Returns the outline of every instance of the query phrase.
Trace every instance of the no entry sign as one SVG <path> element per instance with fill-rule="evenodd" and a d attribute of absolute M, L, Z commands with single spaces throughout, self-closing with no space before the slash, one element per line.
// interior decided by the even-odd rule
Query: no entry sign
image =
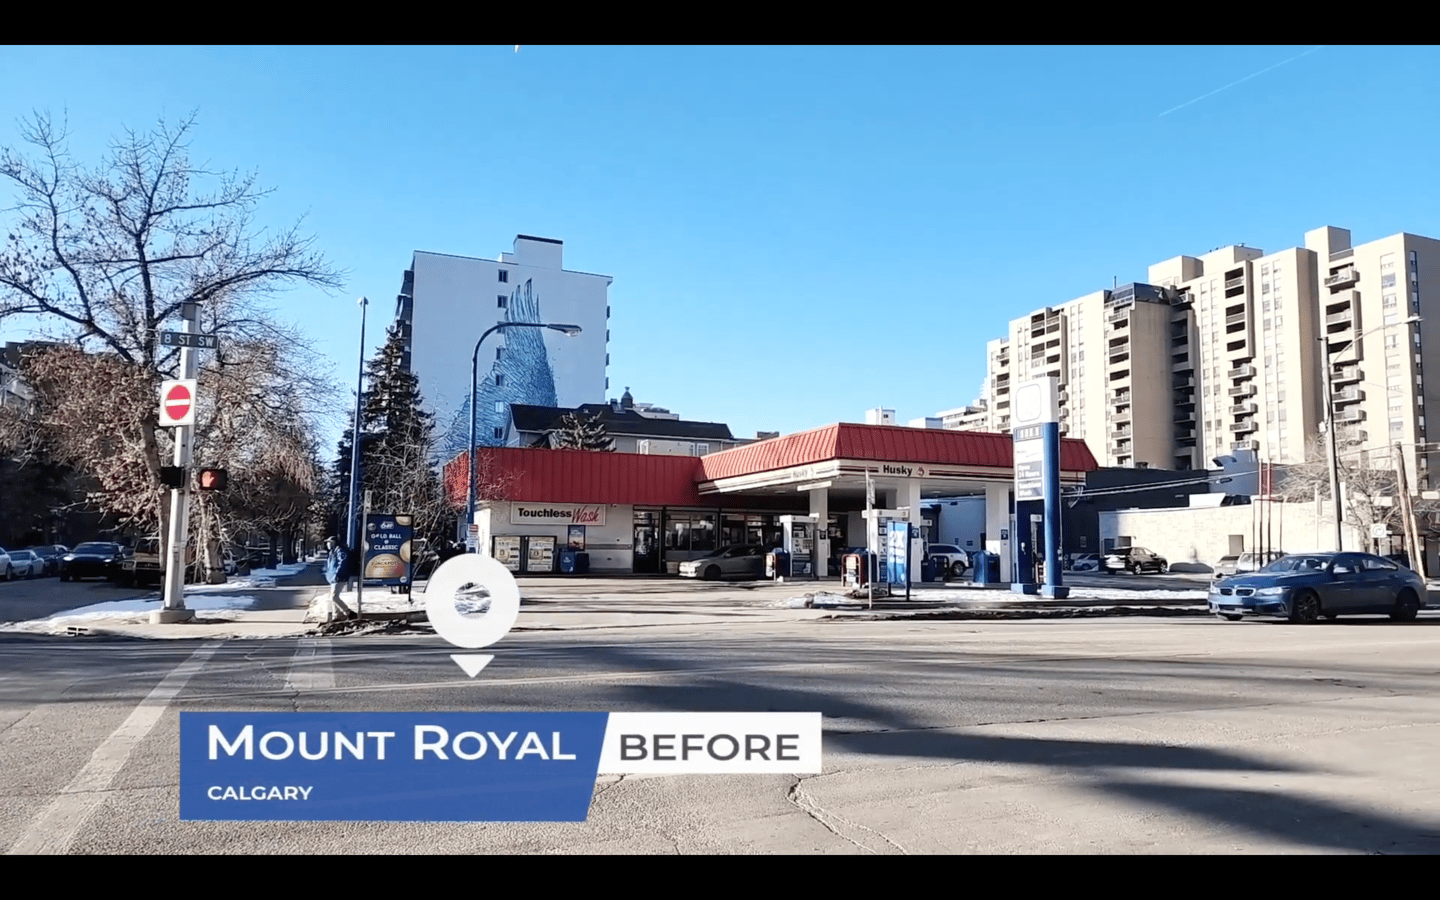
<path fill-rule="evenodd" d="M 176 380 L 163 382 L 160 389 L 160 403 L 159 416 L 161 425 L 169 427 L 194 426 L 197 384 L 195 380 Z"/>

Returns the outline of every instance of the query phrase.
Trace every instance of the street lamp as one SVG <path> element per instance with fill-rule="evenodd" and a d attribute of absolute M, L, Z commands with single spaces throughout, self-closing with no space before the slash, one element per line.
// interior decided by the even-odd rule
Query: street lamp
<path fill-rule="evenodd" d="M 492 327 L 485 331 L 476 343 L 472 357 L 472 382 L 470 398 L 470 429 L 468 449 L 469 461 L 469 474 L 467 486 L 466 526 L 467 532 L 474 519 L 476 488 L 476 468 L 478 380 L 478 360 L 481 346 L 486 338 L 493 332 L 512 327 L 529 327 L 546 328 L 558 331 L 570 337 L 580 334 L 582 330 L 579 325 L 542 323 L 506 322 Z"/>
<path fill-rule="evenodd" d="M 1322 344 L 1328 467 L 1334 519 L 1334 531 L 1335 547 L 1337 551 L 1343 550 L 1343 515 L 1339 491 L 1339 474 L 1332 383 L 1332 363 L 1328 349 L 1328 338 L 1322 335 L 1315 339 Z M 1403 321 L 1386 324 L 1356 335 L 1339 353 L 1343 353 L 1360 342 L 1367 333 L 1384 330 L 1397 325 L 1415 324 L 1423 320 L 1417 315 L 1413 315 Z"/>
<path fill-rule="evenodd" d="M 360 347 L 355 408 L 352 435 L 352 452 L 347 527 L 347 546 L 354 554 L 357 540 L 357 524 L 356 509 L 358 502 L 361 433 L 362 395 L 365 361 L 365 322 L 368 299 L 362 296 L 357 302 L 361 309 Z"/>

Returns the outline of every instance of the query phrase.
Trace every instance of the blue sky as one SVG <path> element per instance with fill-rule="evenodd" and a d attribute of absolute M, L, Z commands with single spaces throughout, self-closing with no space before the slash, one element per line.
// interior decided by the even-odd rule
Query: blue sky
<path fill-rule="evenodd" d="M 1358 243 L 1402 231 L 1440 237 L 1434 86 L 1440 82 L 1440 51 L 1429 47 L 559 47 L 502 47 L 7 48 L 0 52 L 0 144 L 16 144 L 15 119 L 35 108 L 68 111 L 77 156 L 93 162 L 119 127 L 198 110 L 193 155 L 217 167 L 251 169 L 277 191 L 260 212 L 277 227 L 302 214 L 329 258 L 351 274 L 343 295 L 296 291 L 282 301 L 282 313 L 305 324 L 338 378 L 353 379 L 359 324 L 356 297 L 372 299 L 368 343 L 375 346 L 414 249 L 495 258 L 519 232 L 563 239 L 567 268 L 613 275 L 610 385 L 692 419 L 727 422 L 739 436 L 862 420 L 867 407 L 892 407 L 901 421 L 971 402 L 984 376 L 984 342 L 1002 335 L 1010 318 L 1120 282 L 1145 279 L 1148 264 L 1237 242 L 1273 251 L 1302 243 L 1304 231 L 1327 224 L 1351 229 Z"/>

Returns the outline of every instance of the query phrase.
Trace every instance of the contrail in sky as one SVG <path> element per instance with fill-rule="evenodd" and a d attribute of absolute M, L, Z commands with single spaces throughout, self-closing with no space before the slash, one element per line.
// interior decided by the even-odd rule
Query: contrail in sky
<path fill-rule="evenodd" d="M 1322 49 L 1324 45 L 1322 45 L 1247 76 L 1180 105 L 1160 114 L 1162 117 L 1233 87 L 1239 84 L 1261 75 Z"/>

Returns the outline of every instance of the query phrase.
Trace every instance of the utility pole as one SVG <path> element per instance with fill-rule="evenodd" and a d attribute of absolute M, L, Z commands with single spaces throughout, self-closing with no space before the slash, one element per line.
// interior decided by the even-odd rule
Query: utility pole
<path fill-rule="evenodd" d="M 1316 338 L 1321 344 L 1320 360 L 1323 374 L 1323 388 L 1325 408 L 1325 425 L 1327 436 L 1327 449 L 1330 489 L 1334 515 L 1334 543 L 1336 552 L 1343 550 L 1342 528 L 1343 516 L 1339 488 L 1338 456 L 1336 448 L 1336 426 L 1334 412 L 1331 362 L 1325 337 Z"/>
<path fill-rule="evenodd" d="M 1405 470 L 1401 445 L 1397 442 L 1393 447 L 1393 453 L 1401 512 L 1403 519 L 1405 537 L 1410 549 L 1410 560 L 1413 568 L 1422 578 L 1426 577 L 1424 562 L 1424 548 L 1420 543 Z"/>
<path fill-rule="evenodd" d="M 188 543 L 188 506 L 191 481 L 190 467 L 193 459 L 193 424 L 175 427 L 173 464 L 181 469 L 183 476 L 180 487 L 172 489 L 168 539 L 166 547 L 167 559 L 162 608 L 151 614 L 152 624 L 164 624 L 187 621 L 193 618 L 193 614 L 184 607 L 185 556 Z M 180 348 L 180 380 L 195 380 L 197 373 L 196 348 L 188 341 Z M 185 335 L 198 334 L 198 303 L 188 302 L 182 308 Z M 199 398 L 191 398 L 193 404 Z"/>

